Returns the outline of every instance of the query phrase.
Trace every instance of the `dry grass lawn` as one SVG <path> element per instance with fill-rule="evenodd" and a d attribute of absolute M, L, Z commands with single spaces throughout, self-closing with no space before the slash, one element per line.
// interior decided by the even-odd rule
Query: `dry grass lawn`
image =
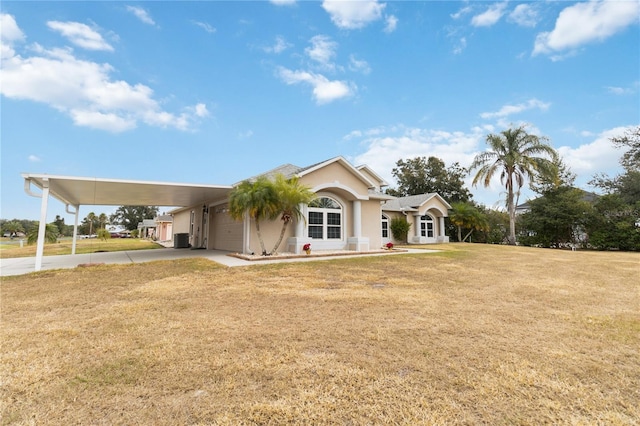
<path fill-rule="evenodd" d="M 1 312 L 0 393 L 2 424 L 222 424 L 338 424 L 353 425 L 504 424 L 635 425 L 640 423 L 640 292 L 639 288 L 640 254 L 560 251 L 483 245 L 449 244 L 442 253 L 342 259 L 315 262 L 228 268 L 201 259 L 48 271 L 1 280 Z"/>
<path fill-rule="evenodd" d="M 146 250 L 151 249 L 162 248 L 163 246 L 155 242 L 143 239 L 123 238 L 116 238 L 107 240 L 95 239 L 77 239 L 76 254 L 91 253 L 105 251 L 107 252 L 116 251 Z M 36 244 L 29 245 L 25 242 L 21 248 L 18 241 L 9 241 L 3 238 L 0 244 L 0 258 L 34 257 L 36 254 Z M 43 253 L 44 256 L 57 255 L 67 255 L 72 253 L 72 243 L 71 239 L 65 239 L 55 243 L 45 243 Z"/>

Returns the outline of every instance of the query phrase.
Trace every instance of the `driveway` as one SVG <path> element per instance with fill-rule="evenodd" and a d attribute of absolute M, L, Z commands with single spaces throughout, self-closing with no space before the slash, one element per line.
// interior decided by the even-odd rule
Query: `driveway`
<path fill-rule="evenodd" d="M 82 264 L 98 263 L 113 264 L 140 263 L 161 260 L 167 260 L 198 257 L 205 258 L 226 266 L 233 267 L 282 262 L 293 262 L 322 260 L 332 255 L 322 256 L 288 258 L 280 258 L 274 257 L 267 260 L 252 261 L 230 256 L 231 252 L 215 250 L 200 250 L 164 248 L 160 249 L 94 253 L 70 255 L 43 256 L 41 270 L 62 269 L 74 268 Z M 20 275 L 35 272 L 35 257 L 26 257 L 24 258 L 7 258 L 0 259 L 0 276 Z M 372 256 L 400 254 L 405 253 L 428 253 L 434 250 L 412 249 L 404 251 L 394 251 L 383 253 L 373 253 L 346 255 L 339 256 L 342 258 L 368 255 Z"/>

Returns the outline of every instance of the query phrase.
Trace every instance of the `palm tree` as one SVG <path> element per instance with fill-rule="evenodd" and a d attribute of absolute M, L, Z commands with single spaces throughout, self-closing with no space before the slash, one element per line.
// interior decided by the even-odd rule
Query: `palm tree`
<path fill-rule="evenodd" d="M 470 171 L 479 168 L 472 183 L 475 187 L 480 180 L 487 188 L 494 175 L 499 171 L 501 182 L 507 190 L 506 203 L 509 215 L 510 227 L 509 244 L 515 245 L 515 197 L 519 195 L 526 179 L 531 179 L 538 175 L 552 176 L 556 173 L 554 164 L 558 156 L 555 150 L 545 142 L 547 138 L 528 134 L 523 126 L 513 129 L 508 129 L 498 134 L 489 134 L 485 139 L 491 149 L 477 155 L 470 167 Z"/>
<path fill-rule="evenodd" d="M 483 231 L 488 230 L 488 222 L 484 214 L 471 204 L 463 202 L 452 203 L 452 208 L 449 216 L 451 223 L 457 227 L 458 242 L 465 242 L 474 230 Z M 462 229 L 465 228 L 470 230 L 462 239 Z"/>
<path fill-rule="evenodd" d="M 58 227 L 51 223 L 45 225 L 45 241 L 51 243 L 56 243 L 59 233 Z M 30 230 L 27 236 L 27 244 L 34 244 L 37 242 L 39 234 L 39 226 L 36 226 Z"/>
<path fill-rule="evenodd" d="M 281 214 L 281 219 L 283 223 L 280 235 L 278 240 L 274 246 L 272 252 L 276 252 L 282 241 L 288 224 L 295 218 L 297 220 L 304 220 L 304 215 L 300 208 L 300 204 L 308 204 L 316 196 L 309 187 L 300 184 L 298 176 L 287 179 L 281 174 L 277 174 L 273 183 L 275 191 L 277 196 L 277 200 Z"/>
<path fill-rule="evenodd" d="M 106 214 L 105 213 L 101 213 L 98 218 L 98 220 L 100 224 L 100 228 L 105 229 L 106 225 L 107 221 L 108 223 L 108 218 Z"/>
<path fill-rule="evenodd" d="M 250 218 L 255 220 L 256 228 L 263 255 L 267 255 L 260 228 L 260 221 L 264 219 L 272 220 L 278 217 L 281 211 L 278 203 L 276 191 L 273 183 L 262 175 L 253 181 L 247 180 L 243 181 L 231 191 L 229 198 L 229 213 L 231 217 L 237 220 L 242 220 L 246 212 Z"/>
<path fill-rule="evenodd" d="M 93 233 L 93 224 L 96 217 L 95 213 L 93 212 L 91 212 L 87 215 L 86 220 L 88 221 L 89 225 L 89 235 L 92 235 Z"/>

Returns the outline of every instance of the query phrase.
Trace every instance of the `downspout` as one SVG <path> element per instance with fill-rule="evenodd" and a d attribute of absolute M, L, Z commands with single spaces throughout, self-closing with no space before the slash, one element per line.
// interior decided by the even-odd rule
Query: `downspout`
<path fill-rule="evenodd" d="M 47 178 L 43 178 L 42 185 L 42 193 L 38 194 L 31 191 L 31 179 L 25 179 L 24 188 L 25 192 L 29 195 L 37 198 L 41 198 L 41 208 L 37 244 L 35 263 L 35 270 L 36 272 L 41 270 L 42 264 L 43 252 L 46 228 L 46 220 L 48 203 L 49 193 L 49 182 Z"/>
<path fill-rule="evenodd" d="M 74 212 L 73 212 L 69 210 L 70 206 L 69 204 L 66 204 L 65 209 L 68 214 L 74 214 L 74 226 L 73 230 L 72 247 L 72 255 L 76 254 L 77 231 L 78 227 L 78 221 L 79 205 L 75 205 L 73 206 L 75 210 Z"/>

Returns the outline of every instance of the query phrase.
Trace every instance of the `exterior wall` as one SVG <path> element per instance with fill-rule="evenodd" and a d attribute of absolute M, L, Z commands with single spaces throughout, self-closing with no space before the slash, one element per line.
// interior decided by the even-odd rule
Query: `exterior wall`
<path fill-rule="evenodd" d="M 190 233 L 190 220 L 191 210 L 184 210 L 177 213 L 174 213 L 173 218 L 173 233 Z"/>
<path fill-rule="evenodd" d="M 358 171 L 365 176 L 371 183 L 375 185 L 375 189 L 378 191 L 382 190 L 380 185 L 382 183 L 374 176 L 367 171 L 367 170 L 363 168 Z"/>
<path fill-rule="evenodd" d="M 368 194 L 368 187 L 364 182 L 349 171 L 341 164 L 338 162 L 334 162 L 323 168 L 303 176 L 300 182 L 313 188 L 325 184 L 340 184 L 334 186 L 337 187 L 344 186 L 359 194 L 366 195 Z"/>
<path fill-rule="evenodd" d="M 267 253 L 271 251 L 280 235 L 283 223 L 280 219 L 272 221 L 260 221 L 261 232 Z M 249 242 L 249 251 L 259 255 L 262 252 L 254 220 L 251 220 Z M 279 252 L 287 252 L 287 240 L 294 235 L 295 226 L 295 221 L 288 224 L 284 238 L 276 251 Z"/>
<path fill-rule="evenodd" d="M 382 247 L 382 238 L 381 217 L 382 215 L 381 204 L 379 200 L 362 201 L 362 237 L 369 237 L 369 249 L 377 249 Z"/>

